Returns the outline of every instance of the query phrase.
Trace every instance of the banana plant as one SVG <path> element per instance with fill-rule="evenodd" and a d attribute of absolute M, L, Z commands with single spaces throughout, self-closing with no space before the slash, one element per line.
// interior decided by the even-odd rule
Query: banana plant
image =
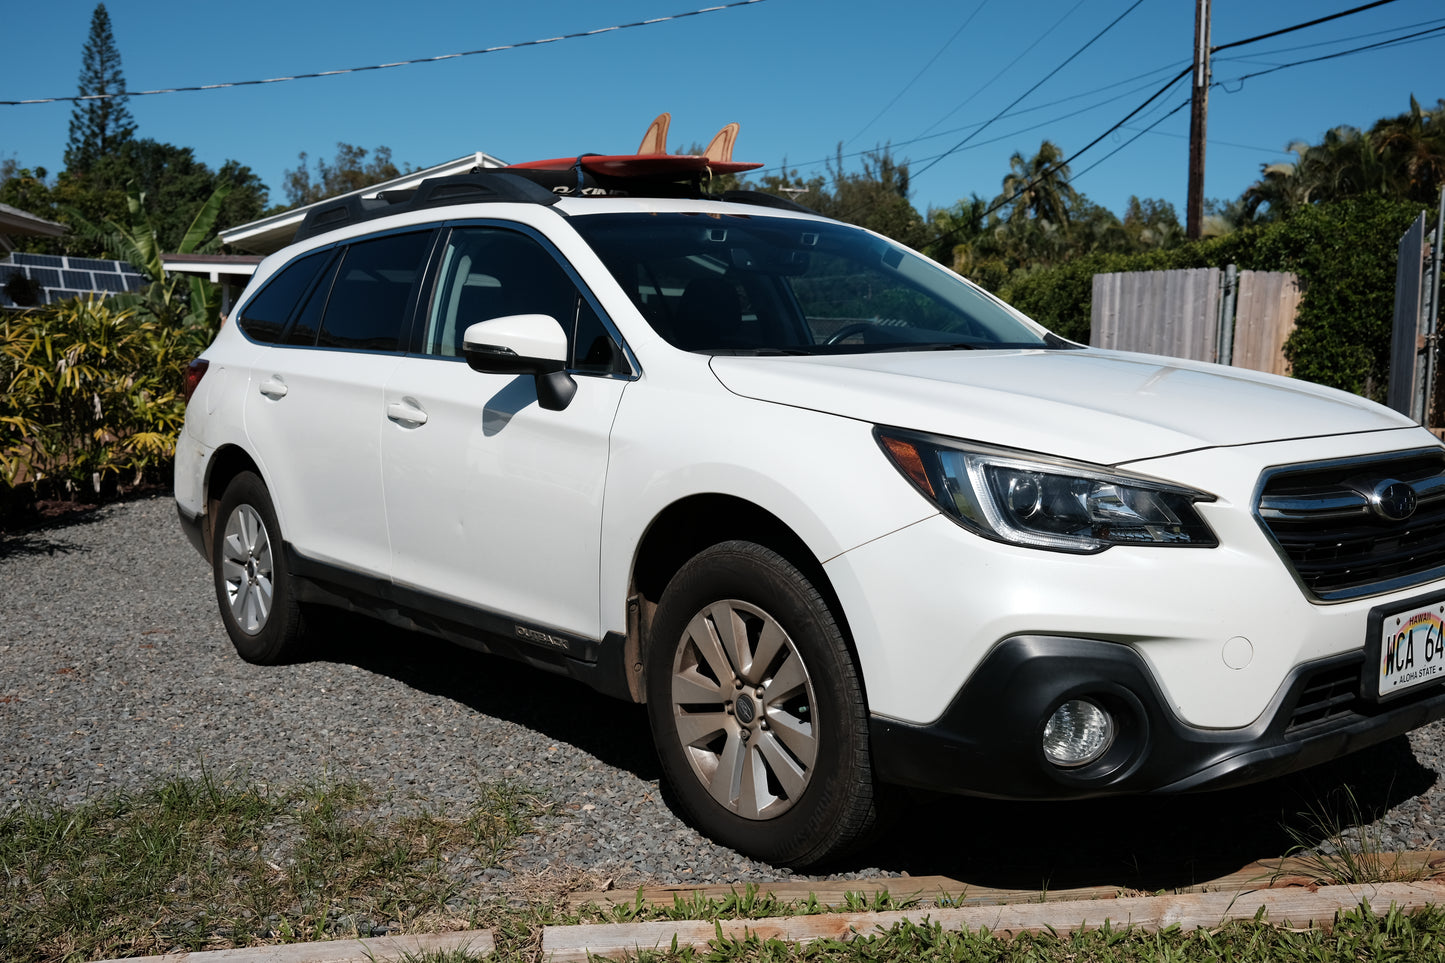
<path fill-rule="evenodd" d="M 220 292 L 215 285 L 199 277 L 180 278 L 166 274 L 162 258 L 161 245 L 145 208 L 145 193 L 132 191 L 127 197 L 129 224 L 123 225 L 107 218 L 97 226 L 72 209 L 67 212 L 77 232 L 102 242 L 109 254 L 133 265 L 150 283 L 141 291 L 118 295 L 113 299 L 118 309 L 129 309 L 154 318 L 163 325 L 197 330 L 211 336 L 219 325 Z M 224 182 L 202 203 L 181 240 L 176 253 L 210 253 L 219 247 L 219 239 L 212 234 L 222 206 L 234 186 Z"/>

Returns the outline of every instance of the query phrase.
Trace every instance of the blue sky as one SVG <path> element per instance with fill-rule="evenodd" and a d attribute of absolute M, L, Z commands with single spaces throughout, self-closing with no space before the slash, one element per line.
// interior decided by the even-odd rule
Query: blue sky
<path fill-rule="evenodd" d="M 671 149 L 702 143 L 727 121 L 743 125 L 734 158 L 819 172 L 842 141 L 845 156 L 887 143 L 917 171 L 912 200 L 922 210 L 974 195 L 995 197 L 1013 152 L 1032 155 L 1046 137 L 1072 154 L 1103 133 L 1187 64 L 1193 40 L 1193 1 L 1146 0 L 1011 111 L 979 130 L 1133 4 L 1133 0 L 905 0 L 901 2 L 762 0 L 751 5 L 559 42 L 423 64 L 276 84 L 132 98 L 138 135 L 189 147 L 214 168 L 230 157 L 255 169 L 281 203 L 284 170 L 296 167 L 298 151 L 329 159 L 338 141 L 391 148 L 396 161 L 427 167 L 480 149 L 509 162 L 591 152 L 632 153 L 653 115 L 672 112 Z M 129 88 L 138 90 L 239 81 L 380 64 L 539 39 L 694 11 L 721 0 L 549 0 L 545 3 L 421 0 L 400 3 L 252 0 L 244 5 L 115 0 L 107 4 Z M 1244 74 L 1445 25 L 1440 0 L 1398 0 L 1375 10 L 1219 54 L 1210 102 L 1206 197 L 1234 198 L 1295 140 L 1317 141 L 1327 128 L 1405 112 L 1412 92 L 1426 107 L 1445 95 L 1445 35 L 1239 80 Z M 1183 81 L 1146 112 L 1073 162 L 1076 188 L 1119 213 L 1132 195 L 1167 199 L 1183 213 L 1187 160 L 1188 106 L 1129 143 L 1130 138 L 1189 97 Z M 93 2 L 22 3 L 10 0 L 3 14 L 8 43 L 0 101 L 74 94 Z M 0 158 L 60 170 L 71 104 L 0 106 Z M 1359 5 L 1366 0 L 1214 0 L 1213 43 L 1220 45 Z"/>

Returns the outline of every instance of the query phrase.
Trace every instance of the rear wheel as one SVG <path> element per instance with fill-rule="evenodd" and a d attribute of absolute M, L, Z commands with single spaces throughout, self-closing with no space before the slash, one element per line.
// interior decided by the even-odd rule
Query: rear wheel
<path fill-rule="evenodd" d="M 780 865 L 809 866 L 841 854 L 861 839 L 876 819 L 870 766 L 866 708 L 855 665 L 827 603 L 806 576 L 779 554 L 754 543 L 730 542 L 711 547 L 689 561 L 668 584 L 654 619 L 648 655 L 648 710 L 663 769 L 686 815 L 705 833 L 739 851 Z"/>
<path fill-rule="evenodd" d="M 279 524 L 265 484 L 254 473 L 244 472 L 230 482 L 221 500 L 212 552 L 214 583 L 223 623 L 239 655 L 254 664 L 278 664 L 296 653 L 302 633 L 302 619 L 286 567 Z"/>

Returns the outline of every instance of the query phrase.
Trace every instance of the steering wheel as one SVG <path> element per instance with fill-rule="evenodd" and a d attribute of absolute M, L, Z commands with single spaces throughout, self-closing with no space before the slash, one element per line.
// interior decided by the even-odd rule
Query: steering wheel
<path fill-rule="evenodd" d="M 833 345 L 840 344 L 849 337 L 876 327 L 875 322 L 865 321 L 848 323 L 826 338 L 823 343 L 827 345 Z"/>

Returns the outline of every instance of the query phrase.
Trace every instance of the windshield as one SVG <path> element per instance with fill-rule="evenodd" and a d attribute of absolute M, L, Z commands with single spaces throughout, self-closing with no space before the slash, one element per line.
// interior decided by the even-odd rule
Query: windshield
<path fill-rule="evenodd" d="M 571 220 L 660 335 L 679 348 L 717 353 L 762 353 L 811 354 L 936 349 L 1055 347 L 1068 344 L 1019 318 L 995 300 L 924 257 L 848 225 L 766 216 L 695 213 L 646 214 L 622 213 L 579 216 Z"/>

